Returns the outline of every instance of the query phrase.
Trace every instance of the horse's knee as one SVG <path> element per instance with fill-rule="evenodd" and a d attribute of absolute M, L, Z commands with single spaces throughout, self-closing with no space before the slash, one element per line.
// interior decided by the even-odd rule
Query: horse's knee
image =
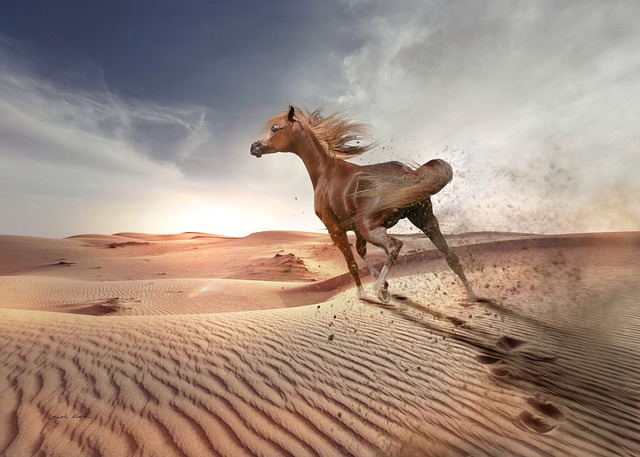
<path fill-rule="evenodd" d="M 357 286 L 361 286 L 361 281 L 359 273 L 359 268 L 356 262 L 354 261 L 352 262 L 348 262 L 348 268 L 350 273 L 354 279 L 356 283 Z"/>
<path fill-rule="evenodd" d="M 403 246 L 403 242 L 401 240 L 391 237 L 389 237 L 391 242 L 391 246 L 389 250 L 388 255 L 393 258 L 394 262 L 398 256 Z"/>

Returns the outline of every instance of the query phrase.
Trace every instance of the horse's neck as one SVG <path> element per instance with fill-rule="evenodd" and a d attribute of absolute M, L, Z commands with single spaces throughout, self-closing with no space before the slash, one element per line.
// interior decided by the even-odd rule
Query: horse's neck
<path fill-rule="evenodd" d="M 331 167 L 337 165 L 337 160 L 329 157 L 321 148 L 321 145 L 313 138 L 307 136 L 301 140 L 299 145 L 295 152 L 302 160 L 307 170 L 313 186 L 314 190 L 316 189 L 321 176 Z"/>

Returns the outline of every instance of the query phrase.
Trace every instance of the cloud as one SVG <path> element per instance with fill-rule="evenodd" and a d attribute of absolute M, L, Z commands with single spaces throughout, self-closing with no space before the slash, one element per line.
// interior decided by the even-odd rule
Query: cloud
<path fill-rule="evenodd" d="M 101 208 L 129 224 L 114 231 L 135 230 L 135 221 L 164 219 L 201 211 L 219 214 L 219 219 L 247 219 L 236 208 L 254 216 L 256 230 L 274 228 L 313 230 L 322 226 L 313 213 L 313 193 L 304 167 L 298 158 L 288 154 L 258 160 L 249 156 L 249 144 L 258 138 L 263 121 L 292 103 L 313 109 L 347 107 L 358 119 L 372 124 L 380 140 L 380 147 L 354 161 L 361 163 L 403 160 L 422 162 L 442 156 L 454 164 L 455 180 L 433 200 L 445 231 L 508 230 L 548 232 L 640 229 L 640 204 L 631 196 L 639 194 L 640 94 L 640 34 L 633 20 L 640 15 L 638 2 L 560 2 L 434 1 L 402 0 L 392 2 L 346 0 L 305 7 L 295 4 L 270 9 L 267 16 L 250 14 L 240 6 L 225 10 L 225 28 L 217 29 L 213 18 L 191 27 L 192 18 L 203 16 L 191 10 L 174 26 L 190 27 L 184 41 L 172 47 L 161 29 L 133 44 L 136 52 L 102 56 L 50 72 L 55 55 L 41 60 L 32 50 L 0 36 L 0 190 L 4 198 L 0 210 L 12 210 L 0 224 L 0 232 L 26 233 L 24 227 L 55 216 L 54 208 L 74 216 L 77 223 L 63 230 L 67 235 L 87 219 L 82 214 L 95 214 L 95 227 L 110 222 Z M 236 30 L 231 14 L 242 14 L 235 19 L 257 33 L 239 34 L 230 46 L 219 44 L 227 29 Z M 273 18 L 286 17 L 293 27 L 281 28 Z M 175 100 L 197 100 L 197 104 L 179 103 Z M 217 204 L 206 210 L 209 198 Z M 55 45 L 42 48 L 54 53 Z"/>
<path fill-rule="evenodd" d="M 195 149 L 210 138 L 210 131 L 205 119 L 206 109 L 199 107 L 176 108 L 158 105 L 151 102 L 124 100 L 102 87 L 91 90 L 64 87 L 39 78 L 19 68 L 14 68 L 4 58 L 0 68 L 0 114 L 2 118 L 3 147 L 8 150 L 6 154 L 21 148 L 21 155 L 39 160 L 60 161 L 123 172 L 137 170 L 146 172 L 179 174 L 177 167 L 181 159 L 189 157 Z"/>
<path fill-rule="evenodd" d="M 424 162 L 438 156 L 453 162 L 456 172 L 455 180 L 434 200 L 445 230 L 452 232 L 471 230 L 502 230 L 550 232 L 640 229 L 640 204 L 633 199 L 612 197 L 639 194 L 640 180 L 635 171 L 639 168 L 640 116 L 640 58 L 635 50 L 640 46 L 640 35 L 634 22 L 640 6 L 632 2 L 605 4 L 598 2 L 436 2 L 404 1 L 389 3 L 362 0 L 342 2 L 348 13 L 332 22 L 333 29 L 350 30 L 350 46 L 336 46 L 331 50 L 317 44 L 313 53 L 298 53 L 295 61 L 280 67 L 286 68 L 277 94 L 289 93 L 287 101 L 328 110 L 343 106 L 375 128 L 383 146 L 354 161 L 362 163 L 402 160 Z M 269 157 L 257 162 L 245 156 L 248 143 L 256 138 L 239 131 L 233 147 L 244 157 L 233 162 L 241 173 L 235 177 L 243 188 L 287 202 L 295 197 L 298 228 L 310 229 L 319 226 L 312 213 L 313 197 L 306 172 L 296 157 Z M 269 116 L 285 109 L 284 102 L 264 108 L 263 118 L 255 118 L 256 127 Z"/>
<path fill-rule="evenodd" d="M 357 25 L 367 44 L 344 60 L 344 72 L 349 87 L 338 101 L 353 106 L 378 127 L 388 146 L 367 158 L 379 162 L 390 156 L 424 161 L 436 155 L 454 162 L 458 176 L 439 198 L 445 226 L 454 231 L 469 229 L 494 229 L 551 232 L 558 231 L 640 229 L 640 203 L 626 199 L 602 209 L 603 195 L 639 194 L 640 180 L 636 172 L 640 164 L 640 86 L 635 82 L 640 80 L 640 33 L 635 20 L 640 12 L 637 2 L 432 2 L 428 8 L 418 1 L 406 1 L 395 4 L 373 3 Z"/>
<path fill-rule="evenodd" d="M 202 107 L 173 107 L 140 100 L 124 100 L 109 91 L 96 80 L 88 81 L 82 89 L 63 86 L 39 77 L 27 61 L 16 58 L 16 43 L 4 38 L 0 43 L 0 138 L 0 191 L 3 196 L 1 209 L 4 215 L 0 232 L 42 233 L 45 225 L 57 226 L 56 235 L 67 225 L 67 230 L 71 229 L 69 221 L 84 214 L 101 212 L 90 210 L 111 202 L 137 198 L 148 201 L 149 196 L 171 186 L 178 188 L 188 186 L 181 165 L 212 142 L 212 130 L 206 118 L 208 110 Z M 115 211 L 111 214 L 103 213 L 93 221 L 119 220 L 122 213 Z"/>

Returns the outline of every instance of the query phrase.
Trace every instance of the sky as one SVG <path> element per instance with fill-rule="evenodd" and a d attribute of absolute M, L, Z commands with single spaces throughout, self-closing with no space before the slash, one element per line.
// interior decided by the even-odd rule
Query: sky
<path fill-rule="evenodd" d="M 438 156 L 454 165 L 454 180 L 432 200 L 445 233 L 488 230 L 546 233 L 640 230 L 640 1 L 539 1 L 425 0 L 229 1 L 66 1 L 62 3 L 24 0 L 0 6 L 0 233 L 49 237 L 121 232 L 176 233 L 193 230 L 238 237 L 262 230 L 323 231 L 313 211 L 313 190 L 301 160 L 291 153 L 255 158 L 249 155 L 250 144 L 261 136 L 265 120 L 293 105 L 330 112 L 343 108 L 359 120 L 372 125 L 379 147 L 352 161 L 362 164 L 398 160 L 423 163 Z M 395 231 L 411 231 L 411 225 L 401 223 Z"/>

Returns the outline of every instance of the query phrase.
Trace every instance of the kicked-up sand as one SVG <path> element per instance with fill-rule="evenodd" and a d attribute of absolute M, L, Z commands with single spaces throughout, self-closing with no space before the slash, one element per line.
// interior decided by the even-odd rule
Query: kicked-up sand
<path fill-rule="evenodd" d="M 520 234 L 478 233 L 448 237 L 477 291 L 495 303 L 468 303 L 458 280 L 424 237 L 403 236 L 404 249 L 390 276 L 391 304 L 359 300 L 340 253 L 326 235 L 290 232 L 268 232 L 237 239 L 198 233 L 163 236 L 131 233 L 77 236 L 62 240 L 11 236 L 0 236 L 0 456 L 62 456 L 635 456 L 640 455 L 640 232 L 543 236 Z M 368 275 L 367 292 L 374 296 Z"/>

